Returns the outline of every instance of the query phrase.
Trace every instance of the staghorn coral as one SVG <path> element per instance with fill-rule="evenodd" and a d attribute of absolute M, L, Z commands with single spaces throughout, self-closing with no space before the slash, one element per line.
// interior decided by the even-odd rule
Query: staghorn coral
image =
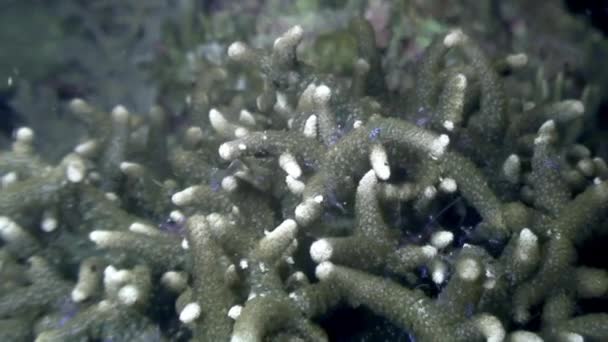
<path fill-rule="evenodd" d="M 466 34 L 456 29 L 434 41 L 417 67 L 416 90 L 407 104 L 382 90 L 382 72 L 372 30 L 364 20 L 353 20 L 348 28 L 358 45 L 351 78 L 322 74 L 297 59 L 303 30 L 297 25 L 276 39 L 269 53 L 238 41 L 228 47 L 223 73 L 242 73 L 245 84 L 261 84 L 261 90 L 247 87 L 230 98 L 205 95 L 214 89 L 201 75 L 193 90 L 188 114 L 191 126 L 179 132 L 170 131 L 166 113 L 156 106 L 146 115 L 134 115 L 119 105 L 108 114 L 76 98 L 69 106 L 89 133 L 57 166 L 49 165 L 33 151 L 34 132 L 26 127 L 16 131 L 12 149 L 0 155 L 1 191 L 0 201 L 1 273 L 6 282 L 0 288 L 0 325 L 3 339 L 48 341 L 105 340 L 290 341 L 328 341 L 322 318 L 340 307 L 365 307 L 422 341 L 504 341 L 607 339 L 608 313 L 574 313 L 578 298 L 602 298 L 608 293 L 608 271 L 575 263 L 582 241 L 607 230 L 608 166 L 575 140 L 586 108 L 582 100 L 530 95 L 523 99 L 510 99 L 499 71 L 524 69 L 527 55 L 514 54 L 492 62 Z M 528 324 L 535 306 L 543 304 L 540 329 Z M 259 71 L 262 80 L 254 80 L 250 69 Z M 537 88 L 547 82 L 538 77 Z"/>

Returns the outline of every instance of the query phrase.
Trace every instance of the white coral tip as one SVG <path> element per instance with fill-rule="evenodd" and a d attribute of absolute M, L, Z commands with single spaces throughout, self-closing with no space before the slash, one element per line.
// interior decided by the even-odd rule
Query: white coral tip
<path fill-rule="evenodd" d="M 227 176 L 222 179 L 221 184 L 222 189 L 223 189 L 228 192 L 232 192 L 237 189 L 238 186 L 238 182 L 236 177 L 232 176 Z"/>
<path fill-rule="evenodd" d="M 69 162 L 66 169 L 66 176 L 69 181 L 73 183 L 77 183 L 81 182 L 84 178 L 86 173 L 86 167 L 83 161 L 79 159 L 76 159 Z"/>
<path fill-rule="evenodd" d="M 93 155 L 96 151 L 98 146 L 98 144 L 96 140 L 89 140 L 79 144 L 74 148 L 74 152 L 84 157 L 89 157 Z"/>
<path fill-rule="evenodd" d="M 432 259 L 433 258 L 437 255 L 438 251 L 436 247 L 430 245 L 426 245 L 421 247 L 422 252 L 428 259 Z"/>
<path fill-rule="evenodd" d="M 302 171 L 295 157 L 290 153 L 285 152 L 281 154 L 278 159 L 279 165 L 288 175 L 295 179 L 300 178 Z"/>
<path fill-rule="evenodd" d="M 238 151 L 238 149 L 235 149 L 233 145 L 229 142 L 220 145 L 218 151 L 220 157 L 225 160 L 231 160 L 237 157 Z"/>
<path fill-rule="evenodd" d="M 54 217 L 49 217 L 51 216 L 43 218 L 43 219 L 40 226 L 41 230 L 48 233 L 54 231 L 58 226 L 58 222 L 56 218 Z"/>
<path fill-rule="evenodd" d="M 201 308 L 199 304 L 194 302 L 190 303 L 188 303 L 181 311 L 179 316 L 179 320 L 184 323 L 190 323 L 197 319 L 200 316 L 201 312 Z"/>
<path fill-rule="evenodd" d="M 580 334 L 569 332 L 564 332 L 566 333 L 561 333 L 560 336 L 561 337 L 560 341 L 569 342 L 584 342 L 584 338 Z"/>
<path fill-rule="evenodd" d="M 471 282 L 477 280 L 481 274 L 481 266 L 477 260 L 470 258 L 466 258 L 459 261 L 456 267 L 456 271 L 459 277 L 464 280 Z"/>
<path fill-rule="evenodd" d="M 304 125 L 303 132 L 304 136 L 311 138 L 315 138 L 317 135 L 317 116 L 313 114 L 309 116 L 306 120 Z"/>
<path fill-rule="evenodd" d="M 541 337 L 534 333 L 527 331 L 520 330 L 518 331 L 512 332 L 509 336 L 509 341 L 512 342 L 542 342 L 544 341 Z"/>
<path fill-rule="evenodd" d="M 465 40 L 465 36 L 461 29 L 457 29 L 452 31 L 446 35 L 443 42 L 446 47 L 452 47 L 461 43 Z"/>
<path fill-rule="evenodd" d="M 85 292 L 83 291 L 78 287 L 78 286 L 74 288 L 71 293 L 71 298 L 73 302 L 78 303 L 83 301 L 86 300 L 88 296 L 87 296 Z"/>
<path fill-rule="evenodd" d="M 315 274 L 318 279 L 323 280 L 327 279 L 331 274 L 331 273 L 335 271 L 335 266 L 331 262 L 325 261 L 318 265 L 315 270 Z"/>
<path fill-rule="evenodd" d="M 528 62 L 528 56 L 524 53 L 519 53 L 515 54 L 507 55 L 506 59 L 507 63 L 511 66 L 515 68 L 517 68 L 525 66 Z"/>
<path fill-rule="evenodd" d="M 156 235 L 158 234 L 158 230 L 156 228 L 146 224 L 139 222 L 133 222 L 129 227 L 128 229 L 132 232 L 148 235 Z"/>
<path fill-rule="evenodd" d="M 229 310 L 227 316 L 234 320 L 235 320 L 239 317 L 242 311 L 243 307 L 239 305 L 233 305 Z"/>
<path fill-rule="evenodd" d="M 27 127 L 21 127 L 16 130 L 15 135 L 15 140 L 19 142 L 29 144 L 33 142 L 35 136 L 34 132 L 31 128 Z"/>
<path fill-rule="evenodd" d="M 455 78 L 456 78 L 457 83 L 456 84 L 458 88 L 462 90 L 466 88 L 467 84 L 467 79 L 465 75 L 463 74 L 457 74 Z"/>
<path fill-rule="evenodd" d="M 331 96 L 331 89 L 327 86 L 323 84 L 317 87 L 316 88 L 314 94 L 314 100 L 318 103 L 327 103 L 329 100 Z"/>
<path fill-rule="evenodd" d="M 499 319 L 494 316 L 486 314 L 484 314 L 476 319 L 476 321 L 478 328 L 486 338 L 486 342 L 500 342 L 504 341 L 505 335 L 505 331 L 503 326 Z"/>
<path fill-rule="evenodd" d="M 452 232 L 448 231 L 438 231 L 431 236 L 431 244 L 438 249 L 442 249 L 445 248 L 451 244 L 454 238 L 454 234 Z"/>
<path fill-rule="evenodd" d="M 300 25 L 296 25 L 294 26 L 288 30 L 287 35 L 294 38 L 301 38 L 303 34 L 303 29 Z"/>
<path fill-rule="evenodd" d="M 383 146 L 379 144 L 372 145 L 372 148 L 370 154 L 370 162 L 375 173 L 377 177 L 382 180 L 387 180 L 390 178 L 391 172 L 386 151 Z"/>
<path fill-rule="evenodd" d="M 172 195 L 171 199 L 174 205 L 181 206 L 187 205 L 192 202 L 194 198 L 194 194 L 196 190 L 196 186 L 192 186 L 187 188 Z"/>
<path fill-rule="evenodd" d="M 89 233 L 89 239 L 96 244 L 102 246 L 106 245 L 110 240 L 111 242 L 112 232 L 108 231 L 100 230 L 95 230 Z"/>
<path fill-rule="evenodd" d="M 445 178 L 440 182 L 439 189 L 445 193 L 452 193 L 456 192 L 458 188 L 457 185 L 456 181 L 452 178 Z"/>
<path fill-rule="evenodd" d="M 124 161 L 120 163 L 119 167 L 122 173 L 123 173 L 128 176 L 133 177 L 139 177 L 143 175 L 143 167 L 139 164 L 137 163 Z"/>
<path fill-rule="evenodd" d="M 70 110 L 76 113 L 87 113 L 92 111 L 92 109 L 87 102 L 80 98 L 74 98 L 74 99 L 70 101 L 69 106 Z"/>
<path fill-rule="evenodd" d="M 301 194 L 304 190 L 306 185 L 302 182 L 294 178 L 289 175 L 287 175 L 285 179 L 286 184 L 288 188 L 292 193 L 297 195 Z"/>
<path fill-rule="evenodd" d="M 299 223 L 303 226 L 306 226 L 316 219 L 320 211 L 320 203 L 312 199 L 307 199 L 298 205 L 295 209 L 295 217 L 298 223 Z"/>
<path fill-rule="evenodd" d="M 111 114 L 114 121 L 121 124 L 126 124 L 128 120 L 129 116 L 129 112 L 128 111 L 125 107 L 121 105 L 116 105 L 113 109 Z"/>
<path fill-rule="evenodd" d="M 310 250 L 310 255 L 313 261 L 317 263 L 321 263 L 330 259 L 333 253 L 333 249 L 330 243 L 325 239 L 321 239 L 316 241 L 311 245 Z"/>
<path fill-rule="evenodd" d="M 446 149 L 450 142 L 450 139 L 448 135 L 444 134 L 443 134 L 439 136 L 439 137 L 432 141 L 431 145 L 429 146 L 430 150 L 430 154 L 431 158 L 436 159 L 440 158 L 444 153 Z"/>
<path fill-rule="evenodd" d="M 449 120 L 445 120 L 443 123 L 443 127 L 448 131 L 453 131 L 455 126 L 453 121 Z"/>
<path fill-rule="evenodd" d="M 245 54 L 247 50 L 247 46 L 242 42 L 238 41 L 237 42 L 233 42 L 228 48 L 227 53 L 229 57 L 230 58 L 234 60 L 241 60 L 241 59 Z"/>
<path fill-rule="evenodd" d="M 119 301 L 125 305 L 130 306 L 136 303 L 138 299 L 139 299 L 141 294 L 139 289 L 136 286 L 132 285 L 126 285 L 121 288 L 117 294 Z"/>

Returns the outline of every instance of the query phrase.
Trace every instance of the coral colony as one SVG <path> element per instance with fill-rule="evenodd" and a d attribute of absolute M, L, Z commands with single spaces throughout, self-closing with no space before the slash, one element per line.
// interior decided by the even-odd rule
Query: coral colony
<path fill-rule="evenodd" d="M 357 19 L 348 28 L 360 44 L 351 76 L 320 74 L 297 58 L 304 31 L 296 25 L 275 40 L 271 51 L 256 50 L 243 41 L 230 44 L 222 71 L 225 82 L 238 79 L 241 85 L 216 103 L 204 70 L 188 99 L 188 127 L 175 129 L 160 106 L 138 116 L 117 105 L 109 114 L 78 98 L 70 102 L 71 113 L 88 131 L 88 136 L 55 166 L 34 152 L 35 132 L 25 126 L 16 130 L 11 150 L 0 153 L 1 190 L 0 195 L 0 341 L 152 341 L 175 340 L 214 341 L 328 341 L 322 320 L 336 310 L 365 309 L 407 333 L 414 341 L 608 341 L 608 313 L 576 310 L 578 300 L 608 296 L 608 270 L 576 264 L 582 241 L 608 229 L 608 165 L 576 141 L 585 107 L 585 92 L 578 100 L 531 91 L 528 98 L 512 98 L 504 82 L 528 63 L 526 54 L 514 54 L 492 62 L 462 30 L 454 30 L 436 39 L 418 61 L 415 90 L 405 99 L 395 99 L 376 82 L 383 75 L 370 26 Z M 546 79 L 526 81 L 533 89 L 548 88 Z"/>

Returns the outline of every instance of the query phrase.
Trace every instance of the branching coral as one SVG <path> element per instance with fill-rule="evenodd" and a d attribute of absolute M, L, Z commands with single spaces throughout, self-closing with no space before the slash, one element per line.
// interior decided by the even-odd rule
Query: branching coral
<path fill-rule="evenodd" d="M 365 22 L 356 20 L 349 26 L 359 45 L 351 79 L 320 74 L 297 58 L 303 30 L 297 25 L 278 38 L 269 54 L 237 41 L 228 48 L 224 73 L 243 71 L 232 64 L 243 64 L 260 72 L 262 90 L 249 89 L 213 104 L 205 94 L 209 85 L 201 79 L 191 94 L 190 127 L 171 133 L 165 113 L 157 106 L 146 115 L 135 115 L 118 105 L 109 115 L 78 99 L 70 103 L 73 114 L 89 129 L 89 135 L 55 167 L 35 155 L 32 143 L 35 134 L 25 127 L 16 132 L 12 150 L 0 155 L 1 190 L 2 277 L 11 280 L 0 288 L 0 324 L 16 327 L 5 338 L 42 341 L 85 340 L 158 340 L 191 338 L 198 341 L 324 341 L 330 338 L 323 328 L 323 318 L 338 308 L 363 306 L 422 341 L 513 341 L 607 339 L 607 313 L 573 313 L 577 298 L 605 297 L 608 292 L 607 271 L 576 264 L 577 249 L 593 234 L 605 231 L 608 202 L 607 163 L 573 140 L 586 106 L 577 99 L 510 99 L 497 70 L 524 68 L 526 57 L 520 53 L 492 63 L 462 30 L 450 31 L 430 46 L 418 66 L 416 92 L 407 105 L 388 96 L 372 97 L 382 76 L 372 32 Z M 540 303 L 543 318 L 539 329 L 527 324 Z M 243 72 L 244 83 L 257 84 Z"/>

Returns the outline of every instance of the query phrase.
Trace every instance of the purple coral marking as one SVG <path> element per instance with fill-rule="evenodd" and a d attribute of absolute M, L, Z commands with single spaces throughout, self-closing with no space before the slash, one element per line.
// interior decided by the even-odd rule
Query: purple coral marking
<path fill-rule="evenodd" d="M 168 233 L 182 237 L 185 236 L 184 222 L 180 222 L 172 219 L 173 218 L 168 218 L 168 219 L 160 224 L 159 225 L 159 229 Z"/>
<path fill-rule="evenodd" d="M 308 159 L 304 158 L 302 161 L 304 167 L 309 170 L 316 171 L 317 171 L 318 168 L 315 161 Z"/>
<path fill-rule="evenodd" d="M 471 318 L 472 317 L 474 313 L 475 307 L 473 303 L 468 303 L 465 307 L 465 315 L 467 318 Z"/>
<path fill-rule="evenodd" d="M 77 304 L 73 302 L 70 298 L 66 297 L 60 301 L 59 306 L 59 311 L 62 316 L 58 323 L 58 327 L 62 327 L 74 317 L 78 313 L 78 308 Z"/>
<path fill-rule="evenodd" d="M 256 182 L 261 183 L 265 182 L 267 178 L 267 177 L 260 175 L 259 175 L 255 177 Z"/>
<path fill-rule="evenodd" d="M 430 118 L 427 117 L 417 118 L 415 125 L 419 127 L 426 127 L 429 122 L 430 122 Z"/>
<path fill-rule="evenodd" d="M 381 132 L 381 128 L 376 127 L 371 130 L 369 134 L 369 139 L 372 140 L 376 140 L 380 134 Z"/>
<path fill-rule="evenodd" d="M 212 177 L 211 181 L 210 179 L 210 187 L 213 192 L 217 192 L 220 190 L 221 186 L 221 180 L 216 178 L 215 178 Z"/>
<path fill-rule="evenodd" d="M 547 158 L 544 162 L 544 166 L 547 168 L 557 171 L 559 171 L 561 167 L 560 168 L 560 164 L 558 160 Z"/>
<path fill-rule="evenodd" d="M 420 274 L 420 278 L 425 279 L 429 279 L 429 270 L 427 266 L 421 266 L 419 269 Z"/>
<path fill-rule="evenodd" d="M 335 145 L 340 139 L 340 134 L 337 132 L 333 132 L 328 139 L 328 145 L 331 146 Z"/>
<path fill-rule="evenodd" d="M 209 185 L 212 191 L 214 192 L 218 192 L 221 188 L 221 181 L 225 175 L 225 171 L 221 170 L 217 168 L 213 168 L 212 172 L 211 173 L 209 181 Z"/>
<path fill-rule="evenodd" d="M 328 202 L 331 207 L 334 207 L 340 210 L 343 214 L 346 213 L 346 209 L 343 204 L 338 199 L 335 192 L 333 191 L 327 191 L 326 193 Z"/>
<path fill-rule="evenodd" d="M 345 128 L 341 124 L 337 124 L 336 128 L 330 135 L 328 139 L 328 145 L 331 146 L 335 144 L 347 133 Z"/>
<path fill-rule="evenodd" d="M 434 115 L 431 113 L 429 113 L 427 109 L 423 107 L 419 107 L 415 116 L 416 118 L 414 122 L 416 126 L 423 128 L 427 128 L 431 121 L 431 117 Z"/>
<path fill-rule="evenodd" d="M 221 183 L 223 179 L 227 176 L 235 173 L 238 169 L 242 167 L 242 163 L 238 160 L 233 160 L 226 169 L 214 168 L 212 170 L 209 181 L 209 186 L 213 192 L 217 192 L 221 190 Z"/>

